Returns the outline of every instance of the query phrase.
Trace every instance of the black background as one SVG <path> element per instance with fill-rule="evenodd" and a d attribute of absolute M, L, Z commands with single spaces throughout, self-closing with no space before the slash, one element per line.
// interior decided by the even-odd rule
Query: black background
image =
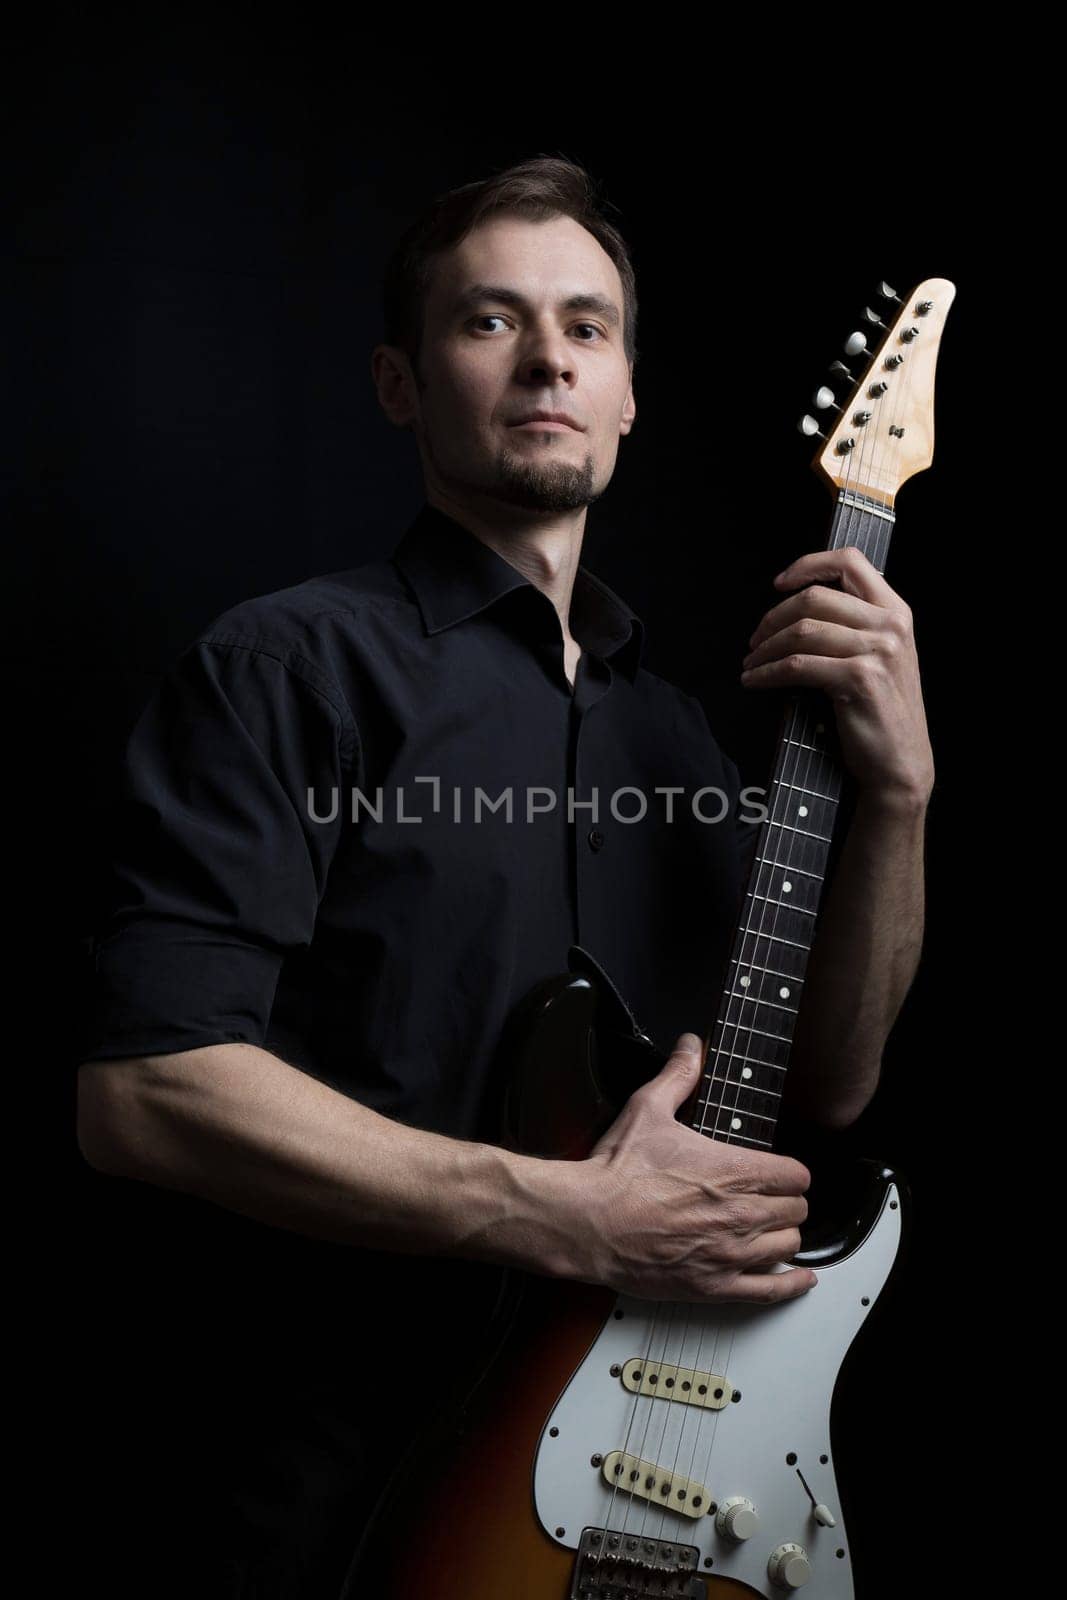
<path fill-rule="evenodd" d="M 908 1256 L 856 1351 L 837 1455 L 848 1464 L 850 1531 L 863 1596 L 897 1595 L 902 1562 L 928 1578 L 949 1574 L 953 1547 L 969 1526 L 971 1398 L 961 1379 L 960 1350 L 972 1341 L 979 1217 L 970 1192 L 976 1099 L 956 1069 L 963 1052 L 951 990 L 962 969 L 959 906 L 975 840 L 966 713 L 990 685 L 973 649 L 970 551 L 985 514 L 977 488 L 988 413 L 980 382 L 999 255 L 1018 223 L 1007 186 L 975 186 L 982 153 L 974 142 L 936 141 L 920 162 L 882 129 L 874 149 L 816 138 L 768 93 L 734 123 L 713 108 L 708 85 L 630 56 L 622 73 L 601 60 L 591 89 L 589 57 L 419 53 L 297 33 L 255 38 L 222 16 L 200 38 L 155 23 L 103 42 L 75 24 L 25 57 L 24 93 L 9 127 L 16 205 L 10 271 L 15 399 L 7 432 L 18 464 L 4 663 L 41 779 L 33 810 L 45 842 L 33 858 L 33 904 L 45 910 L 44 993 L 34 1014 L 35 1080 L 47 1086 L 59 1225 L 49 1229 L 35 1302 L 56 1354 L 40 1429 L 52 1517 L 76 1522 L 80 1479 L 107 1448 L 81 1431 L 76 1400 L 113 1328 L 96 1288 L 100 1178 L 81 1163 L 73 1132 L 80 984 L 100 865 L 97 849 L 124 738 L 160 671 L 206 622 L 236 600 L 388 553 L 423 496 L 413 441 L 382 418 L 370 378 L 381 267 L 398 232 L 432 195 L 538 153 L 570 155 L 594 172 L 634 253 L 640 304 L 637 419 L 607 495 L 591 510 L 584 558 L 646 618 L 649 667 L 703 696 L 715 732 L 753 784 L 764 781 L 777 727 L 775 695 L 742 690 L 739 665 L 782 565 L 825 542 L 831 503 L 794 424 L 884 277 L 902 294 L 929 275 L 956 283 L 938 374 L 935 467 L 903 488 L 887 579 L 913 608 L 938 780 L 928 824 L 928 920 L 923 964 L 889 1043 L 879 1095 L 849 1138 L 906 1175 L 915 1219 Z M 669 107 L 653 116 L 643 102 L 654 87 Z"/>

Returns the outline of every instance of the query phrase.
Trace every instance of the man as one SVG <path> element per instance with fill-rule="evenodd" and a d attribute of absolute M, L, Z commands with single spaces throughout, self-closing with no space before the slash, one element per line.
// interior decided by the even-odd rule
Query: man
<path fill-rule="evenodd" d="M 79 1081 L 79 1141 L 95 1168 L 181 1197 L 156 1234 L 150 1306 L 110 1382 L 152 1415 L 137 1440 L 143 1470 L 164 1474 L 168 1503 L 145 1509 L 144 1554 L 161 1593 L 177 1525 L 193 1538 L 184 1578 L 199 1594 L 334 1595 L 391 1452 L 434 1403 L 436 1373 L 457 1359 L 472 1321 L 488 1309 L 499 1264 L 599 1283 L 651 1298 L 769 1302 L 808 1291 L 814 1275 L 782 1265 L 797 1251 L 810 1174 L 800 1161 L 699 1137 L 674 1117 L 698 1081 L 704 1036 L 744 880 L 738 772 L 716 745 L 698 702 L 642 668 L 640 619 L 579 563 L 588 506 L 604 492 L 635 416 L 636 294 L 626 246 L 601 214 L 586 174 L 566 161 L 540 158 L 444 197 L 400 242 L 386 281 L 386 334 L 371 367 L 387 419 L 415 434 L 427 502 L 391 558 L 244 602 L 215 621 L 175 665 L 131 736 L 116 902 L 96 950 L 97 1006 Z M 792 1110 L 827 1129 L 852 1123 L 875 1092 L 882 1047 L 914 972 L 922 930 L 922 823 L 933 776 L 907 608 L 856 550 L 807 554 L 778 579 L 784 595 L 753 634 L 747 681 L 756 687 L 815 685 L 830 693 L 857 795 L 798 1020 Z M 516 1002 L 578 945 L 600 962 L 652 1037 L 675 1048 L 661 1074 L 632 1098 L 587 1160 L 553 1163 L 502 1149 L 493 1136 L 501 1034 Z M 726 798 L 724 827 L 689 802 L 716 787 Z M 627 789 L 646 806 L 605 809 Z M 669 821 L 654 797 L 683 796 Z"/>

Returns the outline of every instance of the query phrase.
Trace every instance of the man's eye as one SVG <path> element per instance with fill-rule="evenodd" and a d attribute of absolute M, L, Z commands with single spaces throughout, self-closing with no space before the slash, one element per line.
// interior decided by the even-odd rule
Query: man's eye
<path fill-rule="evenodd" d="M 507 322 L 503 314 L 494 313 L 486 313 L 478 315 L 474 320 L 475 325 L 495 321 Z M 604 337 L 602 330 L 595 324 L 582 323 L 575 325 L 576 329 L 588 329 L 599 337 Z M 579 342 L 596 342 L 585 337 Z"/>

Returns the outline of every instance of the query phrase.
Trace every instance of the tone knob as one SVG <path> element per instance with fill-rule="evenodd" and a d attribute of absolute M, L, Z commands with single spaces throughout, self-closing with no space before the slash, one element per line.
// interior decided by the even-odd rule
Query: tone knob
<path fill-rule="evenodd" d="M 768 1574 L 772 1582 L 784 1589 L 796 1589 L 802 1587 L 811 1577 L 811 1567 L 806 1553 L 800 1545 L 793 1543 L 787 1543 L 777 1547 L 770 1557 L 768 1564 Z"/>
<path fill-rule="evenodd" d="M 755 1508 L 751 1501 L 741 1496 L 734 1496 L 722 1502 L 716 1516 L 716 1528 L 719 1534 L 740 1543 L 751 1537 L 759 1526 L 759 1518 Z"/>

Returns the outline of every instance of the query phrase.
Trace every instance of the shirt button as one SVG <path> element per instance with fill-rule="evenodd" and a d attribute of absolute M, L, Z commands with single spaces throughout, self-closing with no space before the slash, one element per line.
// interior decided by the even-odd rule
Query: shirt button
<path fill-rule="evenodd" d="M 588 835 L 588 841 L 592 850 L 599 851 L 605 842 L 605 837 L 599 829 L 593 828 Z"/>

